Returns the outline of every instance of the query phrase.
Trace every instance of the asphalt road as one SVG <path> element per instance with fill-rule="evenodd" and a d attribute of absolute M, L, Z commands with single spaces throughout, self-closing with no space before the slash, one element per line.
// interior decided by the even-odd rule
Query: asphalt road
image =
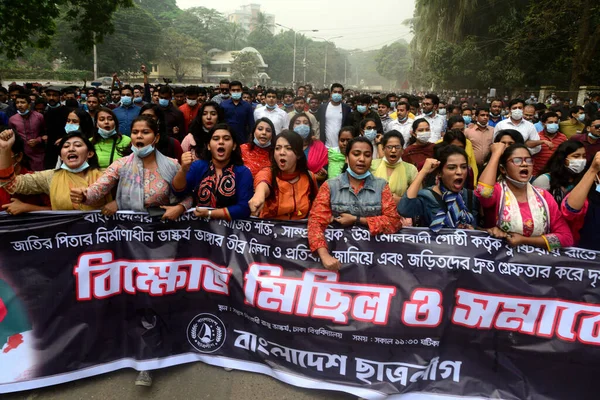
<path fill-rule="evenodd" d="M 221 368 L 198 362 L 159 370 L 153 373 L 154 385 L 149 388 L 135 386 L 134 381 L 138 371 L 131 369 L 125 369 L 60 385 L 35 390 L 4 395 L 0 395 L 0 400 L 77 400 L 81 399 L 114 400 L 145 399 L 143 400 L 162 399 L 267 400 L 305 400 L 312 399 L 345 400 L 357 399 L 356 397 L 345 393 L 304 389 L 291 386 L 264 375 L 239 371 L 228 372 Z"/>

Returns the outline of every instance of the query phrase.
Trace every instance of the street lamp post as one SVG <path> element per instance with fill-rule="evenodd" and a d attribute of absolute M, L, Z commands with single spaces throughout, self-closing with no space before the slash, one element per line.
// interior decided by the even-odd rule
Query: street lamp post
<path fill-rule="evenodd" d="M 294 86 L 296 82 L 296 61 L 297 41 L 297 33 L 300 32 L 316 32 L 320 31 L 315 29 L 307 30 L 299 30 L 297 31 L 291 28 L 285 26 L 278 23 L 276 23 L 276 25 L 286 29 L 288 29 L 294 32 L 294 36 L 293 57 L 293 71 L 292 82 L 292 86 Z"/>
<path fill-rule="evenodd" d="M 319 37 L 314 37 L 312 38 L 324 40 L 325 44 L 325 56 L 324 75 L 324 82 L 323 86 L 326 87 L 327 73 L 327 68 L 328 48 L 328 44 L 329 44 L 331 40 L 341 38 L 344 36 L 336 36 L 328 39 L 323 38 Z"/>

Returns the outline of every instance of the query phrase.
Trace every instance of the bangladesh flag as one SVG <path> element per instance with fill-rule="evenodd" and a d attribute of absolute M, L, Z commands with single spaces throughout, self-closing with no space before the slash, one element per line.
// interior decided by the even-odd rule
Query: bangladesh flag
<path fill-rule="evenodd" d="M 6 344 L 10 345 L 4 349 L 5 352 L 12 348 L 16 347 L 19 343 L 9 343 L 9 339 L 13 336 L 31 330 L 31 325 L 29 322 L 27 313 L 23 304 L 17 297 L 15 293 L 9 285 L 4 281 L 0 279 L 0 350 Z"/>

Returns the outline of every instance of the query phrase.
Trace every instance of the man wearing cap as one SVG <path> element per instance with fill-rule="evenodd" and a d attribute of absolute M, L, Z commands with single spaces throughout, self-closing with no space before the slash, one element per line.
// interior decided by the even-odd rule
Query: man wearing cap
<path fill-rule="evenodd" d="M 44 159 L 44 169 L 52 169 L 56 166 L 59 153 L 58 144 L 59 142 L 65 134 L 65 127 L 67 119 L 69 113 L 69 109 L 61 104 L 60 101 L 61 91 L 56 87 L 50 86 L 45 91 L 46 97 L 48 104 L 48 108 L 44 116 L 46 128 L 47 141 L 45 158 Z"/>

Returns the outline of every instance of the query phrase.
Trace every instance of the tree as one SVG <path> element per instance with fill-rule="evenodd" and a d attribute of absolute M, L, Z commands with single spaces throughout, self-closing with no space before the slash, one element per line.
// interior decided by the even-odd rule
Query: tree
<path fill-rule="evenodd" d="M 248 51 L 239 52 L 233 56 L 233 61 L 231 68 L 232 79 L 238 80 L 247 84 L 256 81 L 258 73 L 258 67 L 260 66 L 260 62 L 256 54 Z"/>
<path fill-rule="evenodd" d="M 392 81 L 401 82 L 405 80 L 410 66 L 410 62 L 408 44 L 404 41 L 397 41 L 380 49 L 375 58 L 377 72 L 382 76 Z"/>
<path fill-rule="evenodd" d="M 93 1 L 79 0 L 20 0 L 11 2 L 4 1 L 0 2 L 0 54 L 4 53 L 10 58 L 15 58 L 21 55 L 26 47 L 35 47 L 48 48 L 52 42 L 52 37 L 57 31 L 56 20 L 63 10 L 67 10 L 64 19 L 67 25 L 61 26 L 61 30 L 69 30 L 72 35 L 72 39 L 80 50 L 87 50 L 91 49 L 95 41 L 100 42 L 107 35 L 113 32 L 113 25 L 110 20 L 114 12 L 121 7 L 129 7 L 133 5 L 132 0 L 97 0 Z"/>
<path fill-rule="evenodd" d="M 201 64 L 204 58 L 205 51 L 201 43 L 197 40 L 179 33 L 172 28 L 164 31 L 163 39 L 160 45 L 160 51 L 162 54 L 158 57 L 163 61 L 174 71 L 178 82 L 182 81 L 186 74 L 190 73 L 191 67 L 191 63 Z"/>
<path fill-rule="evenodd" d="M 238 50 L 239 47 L 243 47 L 240 44 L 244 42 L 247 35 L 247 31 L 240 25 L 236 23 L 232 23 L 227 27 L 229 28 L 227 34 L 230 43 L 229 50 Z"/>
<path fill-rule="evenodd" d="M 257 32 L 262 33 L 269 32 L 270 34 L 270 27 L 271 23 L 269 19 L 265 13 L 258 11 L 252 20 L 252 32 Z"/>

